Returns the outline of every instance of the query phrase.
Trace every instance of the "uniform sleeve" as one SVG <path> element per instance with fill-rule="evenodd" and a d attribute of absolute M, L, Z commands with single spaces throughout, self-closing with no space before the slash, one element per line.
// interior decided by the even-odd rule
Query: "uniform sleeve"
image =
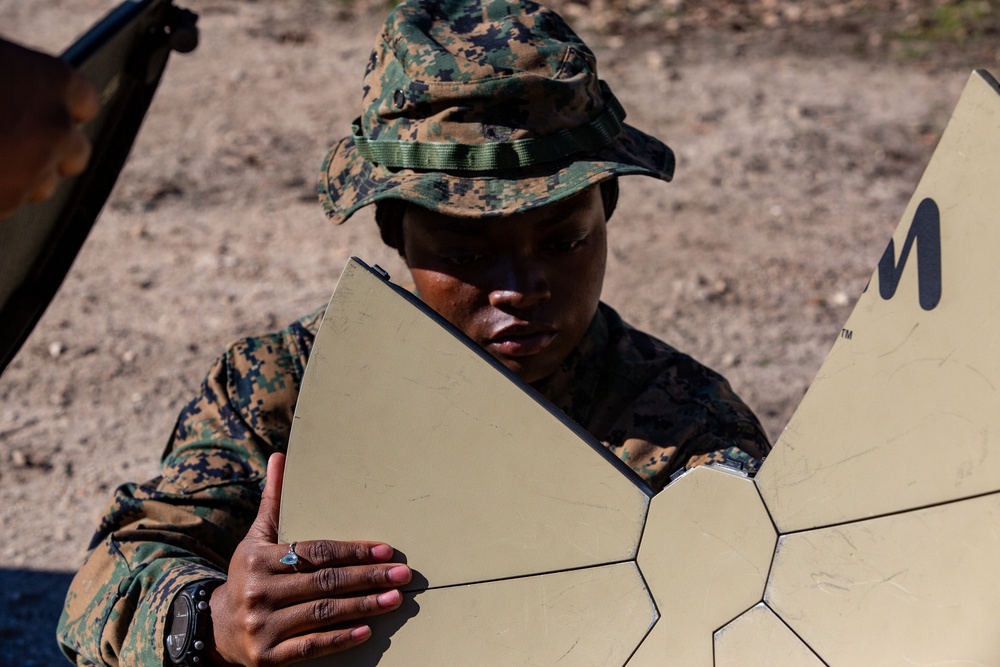
<path fill-rule="evenodd" d="M 765 433 L 753 412 L 736 394 L 724 378 L 685 355 L 677 354 L 672 364 L 637 396 L 612 429 L 608 445 L 656 490 L 662 489 L 677 470 L 709 463 L 730 463 L 749 473 L 755 473 L 771 447 Z"/>
<path fill-rule="evenodd" d="M 72 582 L 57 630 L 63 652 L 78 665 L 165 665 L 164 639 L 167 612 L 177 591 L 198 580 L 225 579 L 229 560 L 255 517 L 262 492 L 267 459 L 274 451 L 284 451 L 312 333 L 299 324 L 279 334 L 237 342 L 216 362 L 203 384 L 200 393 L 181 413 L 163 457 L 160 476 L 143 484 L 120 485 L 91 543 L 85 563 Z"/>

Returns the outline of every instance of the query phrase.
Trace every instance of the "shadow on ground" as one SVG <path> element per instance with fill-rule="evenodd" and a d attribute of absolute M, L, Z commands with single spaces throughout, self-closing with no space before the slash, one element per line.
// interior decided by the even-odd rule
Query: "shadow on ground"
<path fill-rule="evenodd" d="M 0 665 L 17 665 L 24 667 L 69 665 L 55 642 L 55 630 L 65 595 L 72 578 L 73 573 L 0 568 Z"/>

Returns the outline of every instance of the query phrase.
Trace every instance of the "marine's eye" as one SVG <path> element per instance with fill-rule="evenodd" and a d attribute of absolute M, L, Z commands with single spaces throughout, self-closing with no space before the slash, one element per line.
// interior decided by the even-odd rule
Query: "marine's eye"
<path fill-rule="evenodd" d="M 486 257 L 482 254 L 456 254 L 454 255 L 448 255 L 443 257 L 444 260 L 449 263 L 458 266 L 468 266 L 480 261 Z"/>
<path fill-rule="evenodd" d="M 548 249 L 557 252 L 572 252 L 585 246 L 587 242 L 587 237 L 577 238 L 553 241 L 548 244 Z"/>

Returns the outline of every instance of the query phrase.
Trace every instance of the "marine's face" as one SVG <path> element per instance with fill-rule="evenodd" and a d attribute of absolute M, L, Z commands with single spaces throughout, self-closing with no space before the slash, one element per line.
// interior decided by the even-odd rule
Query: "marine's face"
<path fill-rule="evenodd" d="M 595 186 L 568 200 L 513 216 L 484 220 L 454 218 L 414 206 L 407 206 L 403 221 L 403 254 L 422 300 L 465 333 L 524 381 L 533 384 L 551 374 L 581 340 L 598 306 L 606 265 L 606 226 L 600 190 Z"/>

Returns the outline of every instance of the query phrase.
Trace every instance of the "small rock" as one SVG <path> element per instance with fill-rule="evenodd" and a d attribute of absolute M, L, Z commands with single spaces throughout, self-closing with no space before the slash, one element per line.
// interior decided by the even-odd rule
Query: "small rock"
<path fill-rule="evenodd" d="M 72 389 L 68 387 L 64 387 L 50 394 L 49 399 L 49 404 L 58 407 L 67 407 L 72 403 L 73 397 Z"/>
<path fill-rule="evenodd" d="M 26 467 L 30 464 L 30 460 L 27 454 L 21 450 L 13 450 L 10 455 L 11 463 L 14 468 L 22 468 Z"/>
<path fill-rule="evenodd" d="M 608 49 L 613 50 L 618 50 L 625 46 L 626 42 L 625 38 L 619 35 L 612 35 L 607 38 L 606 45 Z"/>
<path fill-rule="evenodd" d="M 58 358 L 62 354 L 64 350 L 64 345 L 60 342 L 56 341 L 49 344 L 48 349 L 49 356 L 53 358 Z"/>
<path fill-rule="evenodd" d="M 696 298 L 700 301 L 717 301 L 726 295 L 731 290 L 729 285 L 724 279 L 718 279 L 711 281 L 706 278 L 699 276 L 698 282 L 699 286 L 696 292 Z"/>
<path fill-rule="evenodd" d="M 651 71 L 659 71 L 663 69 L 665 64 L 665 58 L 663 54 L 658 51 L 650 50 L 646 52 L 645 57 L 647 69 Z"/>

